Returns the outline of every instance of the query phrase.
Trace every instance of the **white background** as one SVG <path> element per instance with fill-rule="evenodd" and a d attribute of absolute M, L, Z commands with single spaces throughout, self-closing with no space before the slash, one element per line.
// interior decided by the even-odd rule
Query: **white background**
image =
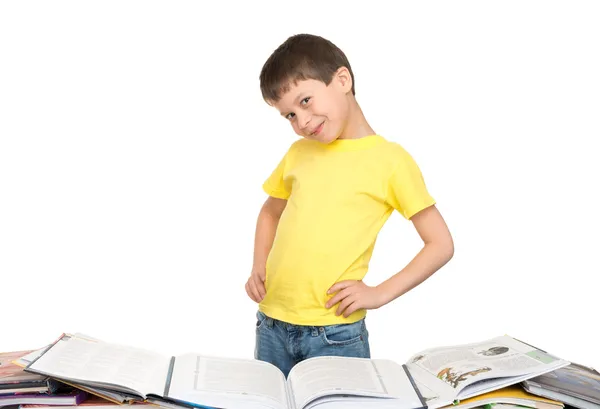
<path fill-rule="evenodd" d="M 599 366 L 598 335 L 599 160 L 596 145 L 600 132 L 600 5 L 594 1 L 432 1 L 395 4 L 395 9 L 383 2 L 262 2 L 135 1 L 2 1 L 0 5 L 0 268 L 2 292 L 0 351 L 40 348 L 65 332 L 80 332 L 102 339 L 172 354 L 187 352 L 249 358 L 253 356 L 256 306 L 243 290 L 251 267 L 256 216 L 265 198 L 261 185 L 295 137 L 289 124 L 261 100 L 258 77 L 264 59 L 291 34 L 307 32 L 326 36 L 346 52 L 355 74 L 358 100 L 375 131 L 401 144 L 415 157 L 455 239 L 456 251 L 450 263 L 426 282 L 389 305 L 367 314 L 373 355 L 403 362 L 423 348 L 479 341 L 506 333 L 574 362 Z M 396 213 L 382 229 L 366 282 L 375 285 L 401 269 L 422 246 L 411 224 Z"/>

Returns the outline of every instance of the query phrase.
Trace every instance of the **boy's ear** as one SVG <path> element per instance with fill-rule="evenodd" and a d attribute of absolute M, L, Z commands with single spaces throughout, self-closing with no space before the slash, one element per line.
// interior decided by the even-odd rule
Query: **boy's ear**
<path fill-rule="evenodd" d="M 352 88 L 352 77 L 348 69 L 342 66 L 334 73 L 333 80 L 336 84 L 345 93 L 351 92 Z"/>

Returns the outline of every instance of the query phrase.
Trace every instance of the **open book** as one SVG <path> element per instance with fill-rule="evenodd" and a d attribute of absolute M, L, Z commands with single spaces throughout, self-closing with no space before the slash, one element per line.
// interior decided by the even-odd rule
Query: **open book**
<path fill-rule="evenodd" d="M 94 396 L 98 396 L 115 404 L 119 405 L 125 403 L 131 403 L 139 400 L 139 396 L 135 396 L 110 390 L 82 385 L 75 385 L 67 381 L 63 380 L 61 382 L 68 385 L 76 387 Z M 48 348 L 53 345 L 51 344 L 40 349 L 32 351 L 25 355 L 19 357 L 11 362 L 14 365 L 20 368 L 25 368 L 35 360 Z M 61 384 L 45 376 L 43 378 L 56 385 L 53 389 L 47 392 L 53 393 Z M 93 339 L 83 334 L 74 334 L 81 338 Z M 35 376 L 41 376 L 36 374 L 29 374 Z M 0 391 L 1 394 L 5 391 Z"/>
<path fill-rule="evenodd" d="M 500 337 L 480 343 L 426 350 L 410 358 L 406 364 L 400 364 L 390 360 L 340 357 L 321 357 L 308 359 L 294 366 L 286 379 L 282 372 L 272 364 L 250 359 L 225 358 L 190 354 L 166 356 L 142 349 L 108 343 L 93 339 L 64 335 L 26 367 L 26 371 L 45 375 L 74 384 L 126 393 L 152 403 L 172 403 L 203 407 L 258 409 L 271 409 L 394 408 L 398 409 L 439 408 L 454 402 L 514 384 L 570 364 L 565 361 L 507 336 Z"/>

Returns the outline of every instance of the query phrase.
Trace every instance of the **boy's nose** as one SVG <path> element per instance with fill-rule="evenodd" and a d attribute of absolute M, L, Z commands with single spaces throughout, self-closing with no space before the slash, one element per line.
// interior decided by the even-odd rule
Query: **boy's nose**
<path fill-rule="evenodd" d="M 311 116 L 308 114 L 304 114 L 298 117 L 298 122 L 301 129 L 304 130 L 306 129 L 310 122 Z"/>

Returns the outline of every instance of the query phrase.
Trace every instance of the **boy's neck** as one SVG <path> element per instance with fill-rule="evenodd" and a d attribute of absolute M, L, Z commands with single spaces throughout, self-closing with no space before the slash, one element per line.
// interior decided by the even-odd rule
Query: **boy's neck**
<path fill-rule="evenodd" d="M 354 96 L 349 96 L 350 100 L 349 107 L 348 120 L 343 130 L 338 139 L 356 139 L 375 134 L 375 132 L 368 123 L 359 105 Z"/>

